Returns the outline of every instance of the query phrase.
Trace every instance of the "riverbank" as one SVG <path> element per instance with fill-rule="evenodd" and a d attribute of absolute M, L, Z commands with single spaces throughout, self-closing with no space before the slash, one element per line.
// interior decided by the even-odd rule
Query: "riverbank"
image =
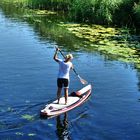
<path fill-rule="evenodd" d="M 29 7 L 24 8 L 24 10 L 22 7 L 22 17 L 20 17 L 20 18 L 24 17 L 26 21 L 36 25 L 40 32 L 41 36 L 45 36 L 49 34 L 51 34 L 51 38 L 53 38 L 57 43 L 61 42 L 63 45 L 62 41 L 64 37 L 65 39 L 63 40 L 68 40 L 69 43 L 71 47 L 75 47 L 72 42 L 76 42 L 75 36 L 77 39 L 81 40 L 80 46 L 78 42 L 76 46 L 78 49 L 78 45 L 81 49 L 88 51 L 96 51 L 106 56 L 106 58 L 113 60 L 118 60 L 124 62 L 130 63 L 134 63 L 137 68 L 140 69 L 140 52 L 139 54 L 140 46 L 140 36 L 134 35 L 131 34 L 131 30 L 127 28 L 115 28 L 107 26 L 96 25 L 92 24 L 79 24 L 71 23 L 70 20 L 61 21 L 61 19 L 54 22 L 52 17 L 56 16 L 55 17 L 56 20 L 59 15 L 59 14 L 56 10 L 56 12 L 48 10 L 33 9 L 29 9 Z M 15 0 L 11 3 L 13 3 L 18 10 L 20 10 L 19 6 L 17 6 L 16 7 L 17 3 L 24 3 L 28 1 L 29 0 Z M 50 19 L 42 23 L 42 19 L 38 18 L 43 16 Z M 49 29 L 47 28 L 45 24 L 50 24 Z M 3 5 L 4 5 L 7 0 L 3 0 Z M 69 37 L 74 39 L 69 40 Z M 7 5 L 12 5 L 8 3 L 7 3 Z M 13 10 L 13 12 L 15 12 L 16 13 L 17 12 Z M 19 11 L 17 15 L 18 17 L 19 13 Z M 68 34 L 73 34 L 69 36 Z"/>

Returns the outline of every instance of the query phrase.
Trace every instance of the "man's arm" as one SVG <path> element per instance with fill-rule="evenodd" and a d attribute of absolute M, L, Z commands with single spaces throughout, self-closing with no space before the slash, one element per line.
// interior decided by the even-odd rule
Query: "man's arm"
<path fill-rule="evenodd" d="M 74 65 L 72 63 L 71 69 L 74 69 Z"/>
<path fill-rule="evenodd" d="M 53 59 L 57 62 L 59 62 L 57 55 L 57 54 L 59 50 L 59 48 L 56 48 L 56 49 Z"/>

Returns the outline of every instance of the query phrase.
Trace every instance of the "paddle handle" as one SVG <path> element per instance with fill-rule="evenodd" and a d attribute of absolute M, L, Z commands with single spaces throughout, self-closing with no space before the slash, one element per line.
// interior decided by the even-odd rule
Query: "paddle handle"
<path fill-rule="evenodd" d="M 59 50 L 59 51 L 64 58 L 66 58 L 64 54 L 63 54 L 61 50 Z"/>

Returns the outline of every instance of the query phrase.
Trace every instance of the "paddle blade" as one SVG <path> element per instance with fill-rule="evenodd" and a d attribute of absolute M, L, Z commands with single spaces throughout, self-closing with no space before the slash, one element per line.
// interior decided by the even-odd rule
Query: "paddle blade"
<path fill-rule="evenodd" d="M 78 75 L 78 77 L 80 80 L 82 84 L 87 84 L 88 82 L 87 81 L 83 79 Z"/>

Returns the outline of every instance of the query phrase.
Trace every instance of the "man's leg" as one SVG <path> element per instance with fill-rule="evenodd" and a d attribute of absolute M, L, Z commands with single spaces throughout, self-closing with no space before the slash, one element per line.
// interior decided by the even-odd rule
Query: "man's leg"
<path fill-rule="evenodd" d="M 65 100 L 65 104 L 67 104 L 68 94 L 68 88 L 64 88 Z"/>
<path fill-rule="evenodd" d="M 58 103 L 59 104 L 60 97 L 61 95 L 61 90 L 63 89 L 58 87 L 57 91 L 57 95 Z"/>

